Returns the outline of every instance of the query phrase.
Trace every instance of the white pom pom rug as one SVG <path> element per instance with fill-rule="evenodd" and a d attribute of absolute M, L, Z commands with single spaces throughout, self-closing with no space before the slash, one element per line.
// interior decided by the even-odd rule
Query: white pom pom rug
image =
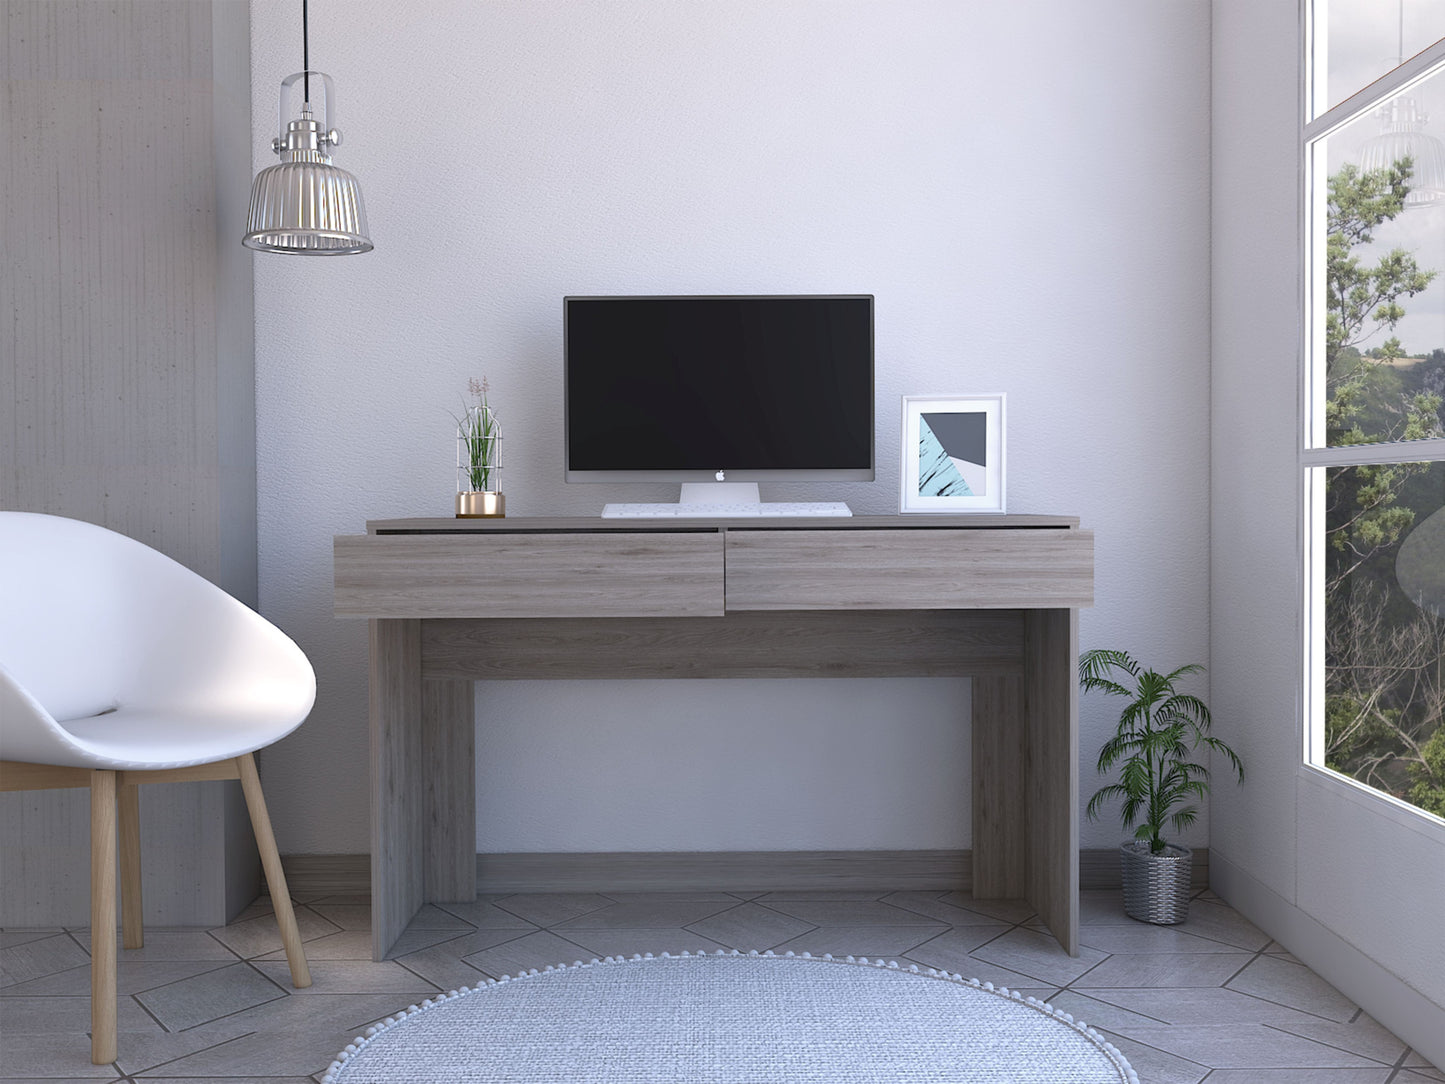
<path fill-rule="evenodd" d="M 865 959 L 721 953 L 598 960 L 531 972 L 440 996 L 376 1026 L 345 1049 L 323 1078 L 327 1084 L 871 1084 L 1139 1084 L 1126 1059 L 1097 1032 L 1047 1004 L 951 974 Z"/>

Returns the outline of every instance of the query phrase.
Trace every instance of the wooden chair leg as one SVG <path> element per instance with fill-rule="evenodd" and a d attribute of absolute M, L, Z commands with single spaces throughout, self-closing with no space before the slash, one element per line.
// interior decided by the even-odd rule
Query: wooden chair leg
<path fill-rule="evenodd" d="M 296 988 L 309 987 L 312 981 L 261 788 L 253 754 L 245 754 L 236 761 L 266 878 L 284 945 L 293 983 Z"/>
<path fill-rule="evenodd" d="M 117 853 L 116 817 L 116 773 L 109 770 L 92 770 L 90 775 L 91 827 L 91 934 L 92 1062 L 99 1065 L 113 1062 L 117 1057 L 116 954 L 116 875 Z"/>
<path fill-rule="evenodd" d="M 143 924 L 138 784 L 121 784 L 118 789 L 118 815 L 121 901 L 122 943 L 125 949 L 139 949 L 144 945 Z"/>

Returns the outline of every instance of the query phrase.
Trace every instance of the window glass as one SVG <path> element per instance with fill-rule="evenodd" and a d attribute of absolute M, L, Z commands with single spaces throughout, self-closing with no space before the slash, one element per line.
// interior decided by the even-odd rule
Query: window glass
<path fill-rule="evenodd" d="M 1322 573 L 1315 582 L 1323 615 L 1322 674 L 1323 733 L 1316 756 L 1328 767 L 1436 815 L 1445 817 L 1445 588 L 1445 461 L 1324 468 Z"/>
<path fill-rule="evenodd" d="M 1445 0 L 1317 0 L 1315 7 L 1315 33 L 1316 63 L 1326 78 L 1315 100 L 1315 114 L 1322 113 L 1350 97 L 1445 35 Z"/>
<path fill-rule="evenodd" d="M 1429 130 L 1438 126 L 1445 135 L 1445 69 L 1331 134 L 1312 149 L 1314 169 L 1327 169 L 1325 183 L 1316 182 L 1317 218 L 1323 225 L 1323 250 L 1316 254 L 1315 333 L 1316 365 L 1323 367 L 1322 438 L 1328 447 L 1445 436 L 1445 201 L 1445 144 Z M 1419 119 L 1429 113 L 1440 119 L 1440 125 L 1423 125 Z"/>

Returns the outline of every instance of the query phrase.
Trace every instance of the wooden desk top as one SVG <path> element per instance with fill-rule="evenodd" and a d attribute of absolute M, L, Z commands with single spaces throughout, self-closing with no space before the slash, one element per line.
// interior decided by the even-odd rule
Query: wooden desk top
<path fill-rule="evenodd" d="M 793 530 L 962 529 L 979 530 L 1002 529 L 1079 529 L 1079 517 L 1032 515 L 929 515 L 869 515 L 846 517 L 673 517 L 654 519 L 583 517 L 518 517 L 493 519 L 411 518 L 368 520 L 365 526 L 368 534 L 505 534 L 615 532 L 716 532 L 722 530 Z"/>

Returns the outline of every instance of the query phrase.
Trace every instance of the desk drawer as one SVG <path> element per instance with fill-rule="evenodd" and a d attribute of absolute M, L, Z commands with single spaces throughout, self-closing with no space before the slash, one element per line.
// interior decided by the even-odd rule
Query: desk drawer
<path fill-rule="evenodd" d="M 609 533 L 337 536 L 334 540 L 335 615 L 370 618 L 716 616 L 723 614 L 723 541 L 719 532 L 644 533 Z"/>
<path fill-rule="evenodd" d="M 1067 608 L 1093 605 L 1093 532 L 1075 529 L 939 529 L 905 527 L 893 529 L 753 531 L 731 528 L 726 538 L 727 610 L 1030 608 Z"/>

